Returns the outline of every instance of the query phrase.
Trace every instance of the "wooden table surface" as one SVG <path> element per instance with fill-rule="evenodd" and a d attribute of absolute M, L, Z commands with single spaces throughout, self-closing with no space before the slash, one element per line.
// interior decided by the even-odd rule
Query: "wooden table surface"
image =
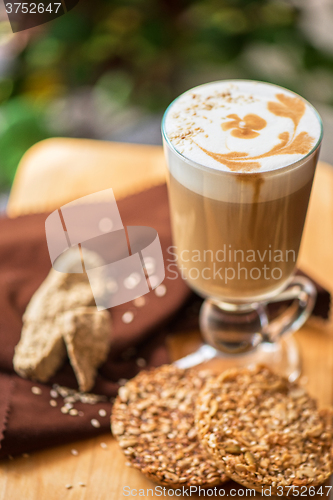
<path fill-rule="evenodd" d="M 117 199 L 148 186 L 164 183 L 165 167 L 162 150 L 158 147 L 103 143 L 83 140 L 53 139 L 44 142 L 32 148 L 21 161 L 9 201 L 8 213 L 12 218 L 21 214 L 55 209 L 66 202 L 92 192 L 112 187 Z M 139 497 L 140 489 L 145 489 L 144 498 L 153 498 L 152 494 L 145 491 L 155 486 L 137 471 L 125 466 L 126 460 L 109 433 L 104 436 L 34 453 L 27 458 L 21 457 L 2 462 L 0 469 L 0 500 L 104 500 L 126 498 L 123 490 L 125 486 L 135 490 Z M 333 293 L 333 168 L 321 162 L 317 170 L 298 265 Z M 304 376 L 308 378 L 308 388 L 324 407 L 333 404 L 333 322 L 324 323 L 310 319 L 296 335 L 302 355 Z M 174 359 L 185 355 L 197 345 L 199 337 L 198 332 L 179 334 L 169 345 Z M 76 457 L 71 454 L 73 447 L 80 452 Z M 102 441 L 108 445 L 105 450 L 99 445 Z M 73 485 L 72 489 L 65 489 L 67 484 Z M 310 498 L 327 498 L 322 495 Z M 192 499 L 198 499 L 198 495 L 192 495 Z M 238 493 L 232 498 L 241 498 Z M 87 486 L 79 486 L 80 481 Z"/>

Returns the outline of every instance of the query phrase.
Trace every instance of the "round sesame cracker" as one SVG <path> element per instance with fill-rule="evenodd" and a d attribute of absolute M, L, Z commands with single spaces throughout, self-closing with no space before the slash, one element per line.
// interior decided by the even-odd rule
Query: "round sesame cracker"
<path fill-rule="evenodd" d="M 180 369 L 172 365 L 166 365 L 151 371 L 143 371 L 119 390 L 119 394 L 114 405 L 111 418 L 112 431 L 132 466 L 138 469 L 151 480 L 160 484 L 175 488 L 181 486 L 192 486 L 210 487 L 221 484 L 227 480 L 226 476 L 216 467 L 214 459 L 208 454 L 197 438 L 197 433 L 194 423 L 194 414 L 197 395 L 211 375 L 206 372 Z"/>
<path fill-rule="evenodd" d="M 332 412 L 318 411 L 316 403 L 302 387 L 274 374 L 267 367 L 259 366 L 254 369 L 229 370 L 208 383 L 199 394 L 195 419 L 199 437 L 204 445 L 228 476 L 240 484 L 261 492 L 262 487 L 271 487 L 271 494 L 290 495 L 290 487 L 295 490 L 321 484 L 330 476 L 332 469 Z"/>

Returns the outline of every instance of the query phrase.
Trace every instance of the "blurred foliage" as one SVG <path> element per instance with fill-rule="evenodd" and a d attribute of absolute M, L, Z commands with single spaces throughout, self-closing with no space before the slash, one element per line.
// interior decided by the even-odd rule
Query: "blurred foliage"
<path fill-rule="evenodd" d="M 305 71 L 321 71 L 333 73 L 333 57 L 317 49 L 299 27 L 299 12 L 296 7 L 283 0 L 128 0 L 81 0 L 77 7 L 64 16 L 43 26 L 42 30 L 31 30 L 28 41 L 17 54 L 10 71 L 0 81 L 0 101 L 2 105 L 0 120 L 0 184 L 11 183 L 19 159 L 24 151 L 36 141 L 52 135 L 52 128 L 46 119 L 47 109 L 59 99 L 72 94 L 81 88 L 94 88 L 120 107 L 134 106 L 154 112 L 163 110 L 172 99 L 189 86 L 209 80 L 211 75 L 263 79 L 286 86 L 296 91 L 302 91 L 301 73 Z M 260 66 L 268 63 L 258 61 L 259 69 L 247 56 L 248 47 L 274 47 L 282 59 L 291 60 L 296 70 L 293 74 L 278 69 L 271 75 Z"/>

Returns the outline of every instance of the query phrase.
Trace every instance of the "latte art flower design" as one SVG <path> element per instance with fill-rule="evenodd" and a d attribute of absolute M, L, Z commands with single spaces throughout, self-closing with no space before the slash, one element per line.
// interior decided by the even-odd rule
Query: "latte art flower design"
<path fill-rule="evenodd" d="M 242 119 L 236 114 L 230 114 L 226 117 L 231 121 L 223 122 L 221 126 L 223 131 L 231 130 L 231 136 L 242 139 L 251 139 L 259 136 L 258 130 L 261 130 L 266 127 L 267 123 L 266 120 L 255 114 L 248 114 Z"/>
<path fill-rule="evenodd" d="M 261 166 L 260 159 L 276 155 L 290 155 L 294 154 L 307 155 L 313 146 L 315 139 L 309 135 L 306 131 L 297 132 L 299 123 L 306 110 L 305 103 L 300 98 L 294 97 L 290 97 L 281 93 L 276 95 L 276 101 L 268 101 L 267 108 L 274 116 L 287 118 L 292 120 L 294 127 L 293 133 L 285 131 L 278 135 L 279 143 L 273 146 L 269 151 L 255 156 L 251 156 L 246 152 L 242 152 L 234 151 L 222 154 L 213 152 L 206 149 L 196 143 L 199 148 L 208 155 L 217 161 L 225 165 L 232 171 L 241 171 L 246 172 L 258 170 Z M 261 130 L 267 125 L 266 121 L 257 115 L 253 114 L 248 114 L 242 119 L 236 114 L 231 114 L 226 117 L 231 120 L 222 124 L 221 126 L 223 130 L 231 130 L 231 135 L 238 138 L 249 139 L 259 136 L 257 130 Z"/>

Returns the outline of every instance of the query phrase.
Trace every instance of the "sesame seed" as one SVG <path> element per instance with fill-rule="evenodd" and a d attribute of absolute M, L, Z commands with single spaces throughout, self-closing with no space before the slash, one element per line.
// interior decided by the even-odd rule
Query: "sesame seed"
<path fill-rule="evenodd" d="M 31 388 L 31 392 L 36 395 L 40 395 L 42 394 L 42 390 L 38 387 L 34 386 Z"/>
<path fill-rule="evenodd" d="M 52 398 L 49 402 L 49 403 L 52 407 L 56 407 L 57 405 L 57 401 L 56 401 L 53 399 Z"/>
<path fill-rule="evenodd" d="M 73 416 L 77 416 L 78 414 L 78 410 L 74 408 L 69 410 L 69 415 Z"/>
<path fill-rule="evenodd" d="M 14 457 L 12 455 L 8 455 L 9 460 L 14 460 Z"/>
<path fill-rule="evenodd" d="M 65 485 L 65 487 L 66 489 L 70 489 L 74 487 L 72 486 L 74 485 L 69 484 Z"/>
<path fill-rule="evenodd" d="M 101 417 L 106 417 L 107 413 L 105 409 L 100 409 L 99 412 L 98 412 Z"/>
<path fill-rule="evenodd" d="M 73 404 L 71 403 L 65 403 L 64 407 L 68 409 L 72 409 L 73 408 Z"/>
<path fill-rule="evenodd" d="M 59 396 L 57 391 L 53 389 L 51 389 L 50 392 L 50 396 L 53 398 L 57 398 Z"/>
<path fill-rule="evenodd" d="M 23 453 L 22 456 L 24 458 L 28 458 L 31 456 L 27 453 Z"/>
<path fill-rule="evenodd" d="M 69 396 L 65 398 L 64 401 L 65 403 L 70 404 L 75 403 L 77 399 L 76 398 L 72 396 Z"/>
<path fill-rule="evenodd" d="M 100 422 L 96 419 L 92 419 L 91 421 L 91 425 L 96 428 L 99 428 L 100 426 Z"/>
<path fill-rule="evenodd" d="M 146 360 L 143 358 L 137 358 L 136 362 L 137 366 L 141 367 L 142 368 L 146 366 L 147 364 Z"/>
<path fill-rule="evenodd" d="M 68 414 L 69 411 L 68 408 L 67 409 L 64 405 L 62 408 L 61 406 L 61 412 L 64 414 Z"/>
<path fill-rule="evenodd" d="M 83 415 L 84 417 L 84 412 L 82 411 L 78 411 L 78 416 L 82 417 Z"/>
<path fill-rule="evenodd" d="M 162 297 L 166 294 L 167 290 L 165 285 L 161 284 L 163 285 L 159 285 L 155 290 L 155 295 L 158 297 Z"/>
<path fill-rule="evenodd" d="M 100 444 L 101 448 L 106 449 L 108 448 L 106 443 L 102 442 Z"/>
<path fill-rule="evenodd" d="M 78 486 L 85 487 L 86 485 L 86 483 L 81 482 L 77 483 L 80 485 Z"/>
<path fill-rule="evenodd" d="M 79 450 L 73 449 L 72 448 L 71 453 L 72 455 L 77 456 L 79 454 L 78 451 Z"/>
<path fill-rule="evenodd" d="M 60 395 L 64 398 L 68 396 L 69 394 L 69 393 L 68 389 L 63 387 L 59 387 L 58 392 L 59 390 Z"/>
<path fill-rule="evenodd" d="M 129 311 L 127 312 L 125 312 L 122 317 L 122 321 L 126 324 L 128 324 L 132 322 L 134 318 L 134 316 L 133 312 Z"/>

